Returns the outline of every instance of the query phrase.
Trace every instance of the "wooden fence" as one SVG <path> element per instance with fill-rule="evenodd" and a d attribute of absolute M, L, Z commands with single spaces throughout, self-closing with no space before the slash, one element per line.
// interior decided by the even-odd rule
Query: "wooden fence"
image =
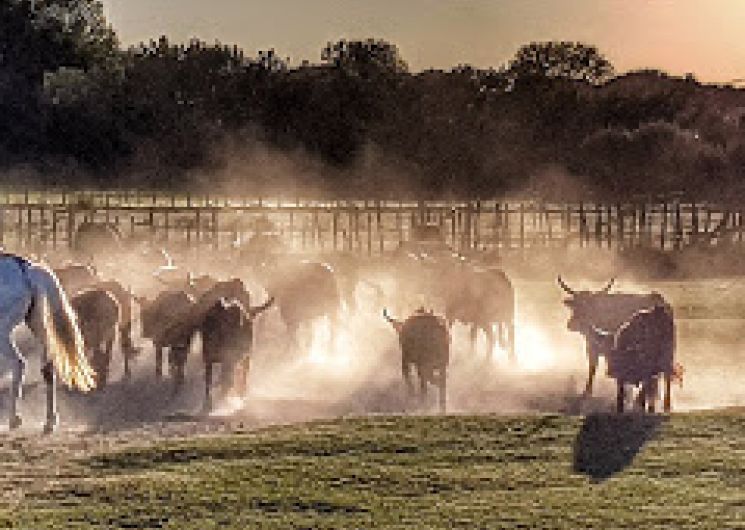
<path fill-rule="evenodd" d="M 674 200 L 615 203 L 581 202 L 559 204 L 526 200 L 421 201 L 360 200 L 350 201 L 279 200 L 127 191 L 101 192 L 75 192 L 15 190 L 0 192 L 0 242 L 6 250 L 34 252 L 47 251 L 69 245 L 78 226 L 85 221 L 113 223 L 126 238 L 147 239 L 160 244 L 220 248 L 233 248 L 270 224 L 293 251 L 344 250 L 375 254 L 390 250 L 411 237 L 412 227 L 423 224 L 439 226 L 446 242 L 460 252 L 472 249 L 505 252 L 561 248 L 595 247 L 613 249 L 642 246 L 666 250 L 679 250 L 694 244 L 714 245 L 743 242 L 743 211 L 716 204 Z"/>

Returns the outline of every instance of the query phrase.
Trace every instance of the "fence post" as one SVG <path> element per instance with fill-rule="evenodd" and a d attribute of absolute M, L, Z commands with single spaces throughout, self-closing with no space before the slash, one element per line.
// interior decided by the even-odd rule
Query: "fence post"
<path fill-rule="evenodd" d="M 520 225 L 519 232 L 519 237 L 520 247 L 523 251 L 525 247 L 525 205 L 521 201 L 519 211 L 519 221 Z"/>
<path fill-rule="evenodd" d="M 662 250 L 665 250 L 666 240 L 667 227 L 668 219 L 667 220 L 668 214 L 668 206 L 666 201 L 663 201 L 662 208 L 661 230 L 660 237 L 660 246 Z"/>
<path fill-rule="evenodd" d="M 674 246 L 675 250 L 680 250 L 682 244 L 683 232 L 681 212 L 681 206 L 680 201 L 676 201 L 675 218 L 675 242 Z"/>
<path fill-rule="evenodd" d="M 371 210 L 367 207 L 367 201 L 365 201 L 365 207 L 367 211 L 367 246 L 368 256 L 372 256 L 372 214 Z"/>
<path fill-rule="evenodd" d="M 68 206 L 68 211 L 67 220 L 68 218 L 67 227 L 67 245 L 68 249 L 73 249 L 73 243 L 74 233 L 76 222 L 76 214 L 74 206 Z"/>
<path fill-rule="evenodd" d="M 336 251 L 338 242 L 337 240 L 338 236 L 337 234 L 338 228 L 337 208 L 333 208 L 332 215 L 332 221 L 333 243 L 333 250 Z"/>
<path fill-rule="evenodd" d="M 379 250 L 382 257 L 384 250 L 384 234 L 382 230 L 382 225 L 381 202 L 379 198 L 376 202 L 376 226 L 379 242 Z"/>
<path fill-rule="evenodd" d="M 699 233 L 699 216 L 698 207 L 695 201 L 691 205 L 691 238 L 693 242 L 697 242 Z"/>
<path fill-rule="evenodd" d="M 213 237 L 212 245 L 214 250 L 219 250 L 219 236 L 218 219 L 218 215 L 217 208 L 213 207 L 211 211 L 212 219 L 212 239 Z"/>

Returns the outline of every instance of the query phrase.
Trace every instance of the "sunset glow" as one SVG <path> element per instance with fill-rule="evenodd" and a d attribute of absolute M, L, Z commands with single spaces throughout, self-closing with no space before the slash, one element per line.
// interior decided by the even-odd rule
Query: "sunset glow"
<path fill-rule="evenodd" d="M 507 0 L 498 2 L 483 0 L 441 2 L 430 0 L 410 0 L 404 3 L 387 0 L 371 3 L 319 0 L 309 3 L 296 0 L 280 0 L 271 3 L 231 0 L 217 0 L 207 3 L 190 0 L 103 0 L 109 19 L 117 30 L 123 44 L 129 45 L 165 34 L 174 40 L 187 40 L 195 35 L 211 43 L 216 39 L 243 47 L 248 55 L 272 48 L 296 65 L 302 60 L 319 61 L 321 49 L 327 41 L 343 37 L 352 38 L 379 37 L 397 44 L 412 70 L 453 67 L 459 64 L 471 64 L 478 67 L 498 67 L 508 61 L 520 45 L 533 41 L 560 40 L 582 41 L 596 45 L 621 72 L 641 68 L 658 68 L 679 76 L 692 71 L 701 81 L 725 81 L 745 77 L 745 44 L 739 35 L 745 21 L 745 4 L 738 0 L 691 0 L 665 1 L 587 0 L 541 1 Z"/>

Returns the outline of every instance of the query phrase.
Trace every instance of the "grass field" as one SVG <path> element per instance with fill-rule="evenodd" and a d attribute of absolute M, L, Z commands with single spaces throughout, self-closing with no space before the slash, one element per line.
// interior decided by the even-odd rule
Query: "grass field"
<path fill-rule="evenodd" d="M 501 417 L 493 416 L 405 417 L 371 417 L 220 434 L 187 440 L 131 441 L 142 446 L 108 449 L 93 437 L 87 440 L 77 436 L 4 438 L 1 458 L 4 507 L 0 513 L 0 525 L 15 528 L 211 528 L 302 527 L 325 528 L 385 527 L 452 528 L 745 528 L 745 416 L 738 410 L 645 417 L 630 415 Z"/>

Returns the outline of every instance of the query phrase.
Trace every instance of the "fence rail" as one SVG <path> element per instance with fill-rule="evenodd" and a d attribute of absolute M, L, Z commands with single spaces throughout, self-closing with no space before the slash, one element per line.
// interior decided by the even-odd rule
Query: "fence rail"
<path fill-rule="evenodd" d="M 557 203 L 529 200 L 419 201 L 364 200 L 332 201 L 221 197 L 180 193 L 144 193 L 136 191 L 80 192 L 24 190 L 0 190 L 0 241 L 7 250 L 40 252 L 69 245 L 81 222 L 104 222 L 116 225 L 125 237 L 192 246 L 232 247 L 264 229 L 268 221 L 292 250 L 346 250 L 372 254 L 390 250 L 412 237 L 412 228 L 422 224 L 437 225 L 446 243 L 461 251 L 472 249 L 505 252 L 590 246 L 612 249 L 640 246 L 672 251 L 698 244 L 742 243 L 744 239 L 743 209 L 707 202 L 686 202 L 679 199 L 628 203 L 591 202 Z"/>

